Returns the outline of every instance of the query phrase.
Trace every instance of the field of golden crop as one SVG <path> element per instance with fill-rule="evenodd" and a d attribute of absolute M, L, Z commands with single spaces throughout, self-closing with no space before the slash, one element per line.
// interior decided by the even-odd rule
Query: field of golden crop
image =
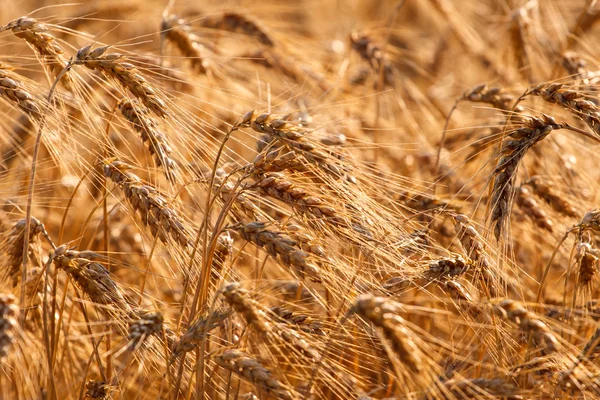
<path fill-rule="evenodd" d="M 600 4 L 595 0 L 170 0 L 85 1 L 75 4 L 60 0 L 0 1 L 0 399 L 307 399 L 600 399 L 600 189 Z"/>

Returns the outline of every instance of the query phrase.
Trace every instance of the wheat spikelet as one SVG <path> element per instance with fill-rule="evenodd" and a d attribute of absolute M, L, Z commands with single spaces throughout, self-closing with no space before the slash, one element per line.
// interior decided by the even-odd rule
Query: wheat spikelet
<path fill-rule="evenodd" d="M 10 277 L 15 287 L 21 277 L 21 266 L 25 237 L 25 233 L 26 219 L 21 219 L 14 225 L 3 243 L 3 247 L 6 257 L 5 271 L 2 276 L 3 280 Z M 33 246 L 40 234 L 49 240 L 49 237 L 44 225 L 36 217 L 31 217 L 31 221 L 28 241 L 28 256 L 35 259 Z"/>
<path fill-rule="evenodd" d="M 176 357 L 185 352 L 189 352 L 196 348 L 205 336 L 218 327 L 230 316 L 230 312 L 224 311 L 215 311 L 208 315 L 203 315 L 193 322 L 187 330 L 174 345 L 172 351 L 172 356 Z"/>
<path fill-rule="evenodd" d="M 287 170 L 299 171 L 301 172 L 307 169 L 301 157 L 297 154 L 293 152 L 286 152 L 284 147 L 267 148 L 265 145 L 265 149 L 259 149 L 260 152 L 248 166 L 245 170 L 250 174 L 255 175 L 259 175 L 270 172 L 279 172 Z"/>
<path fill-rule="evenodd" d="M 474 378 L 476 379 L 455 379 L 444 382 L 444 386 L 450 391 L 450 397 L 442 397 L 450 399 L 476 399 L 482 396 L 491 396 L 516 400 L 521 398 L 519 388 L 514 384 L 502 379 Z"/>
<path fill-rule="evenodd" d="M 156 164 L 163 167 L 166 175 L 169 180 L 174 180 L 175 174 L 176 163 L 171 157 L 172 150 L 167 141 L 166 135 L 160 131 L 158 124 L 151 117 L 148 110 L 142 107 L 134 101 L 126 99 L 119 101 L 119 108 L 123 116 L 131 123 L 134 128 L 140 135 L 143 142 L 147 144 L 151 155 L 154 156 Z"/>
<path fill-rule="evenodd" d="M 203 47 L 199 44 L 196 36 L 191 32 L 189 27 L 184 20 L 174 15 L 163 18 L 161 26 L 161 37 L 172 43 L 185 57 L 189 58 L 193 68 L 202 74 L 206 74 L 210 66 L 208 62 L 203 56 Z"/>
<path fill-rule="evenodd" d="M 474 261 L 482 272 L 483 276 L 488 280 L 491 280 L 492 276 L 492 263 L 487 253 L 486 252 L 484 240 L 473 225 L 471 220 L 465 214 L 452 214 L 455 224 L 455 229 L 462 247 L 470 259 Z"/>
<path fill-rule="evenodd" d="M 7 294 L 0 294 L 0 361 L 3 361 L 8 354 L 11 347 L 15 340 L 15 335 L 18 325 L 17 319 L 19 315 L 19 307 L 15 304 L 16 299 L 13 295 Z"/>
<path fill-rule="evenodd" d="M 224 180 L 223 177 L 217 176 L 219 177 L 215 177 L 215 184 L 213 187 L 213 193 L 219 196 L 223 203 L 226 204 L 233 198 L 233 203 L 231 209 L 232 213 L 237 221 L 245 220 L 246 218 L 255 219 L 260 213 L 260 209 L 250 197 L 245 195 L 238 187 L 236 191 L 236 186 L 233 182 Z"/>
<path fill-rule="evenodd" d="M 234 310 L 243 316 L 247 323 L 252 324 L 258 331 L 267 336 L 273 335 L 274 330 L 274 326 L 268 319 L 266 314 L 262 310 L 258 308 L 256 301 L 249 298 L 248 290 L 243 289 L 239 283 L 230 283 L 224 285 L 221 292 L 224 297 Z"/>
<path fill-rule="evenodd" d="M 101 71 L 106 75 L 114 79 L 127 89 L 145 105 L 150 110 L 160 117 L 166 117 L 168 114 L 166 104 L 154 88 L 139 72 L 134 65 L 123 61 L 126 56 L 116 53 L 105 54 L 109 46 L 99 47 L 93 50 L 91 45 L 82 48 L 78 51 L 72 63 L 76 65 L 84 65 L 89 69 Z"/>
<path fill-rule="evenodd" d="M 430 262 L 427 270 L 425 273 L 426 277 L 431 280 L 436 279 L 450 279 L 465 274 L 470 269 L 472 262 L 471 260 L 466 260 L 460 256 L 456 256 L 451 258 L 446 258 Z"/>
<path fill-rule="evenodd" d="M 565 88 L 563 84 L 553 83 L 546 83 L 537 86 L 529 91 L 528 94 L 538 96 L 547 102 L 559 105 L 586 123 L 595 134 L 600 135 L 600 110 L 597 105 L 591 101 L 587 100 L 585 94 L 573 89 Z"/>
<path fill-rule="evenodd" d="M 427 195 L 419 193 L 412 193 L 408 191 L 402 191 L 394 196 L 397 201 L 413 211 L 424 211 L 422 212 L 446 210 L 459 212 L 459 208 L 449 202 L 434 196 Z"/>
<path fill-rule="evenodd" d="M 600 74 L 596 71 L 590 71 L 587 67 L 586 61 L 575 52 L 571 51 L 562 54 L 562 65 L 571 76 L 580 80 L 583 85 L 589 85 L 588 90 L 593 91 L 598 91 L 593 87 L 600 82 Z M 590 101 L 595 101 L 594 99 L 590 99 Z"/>
<path fill-rule="evenodd" d="M 53 261 L 57 268 L 65 271 L 76 283 L 81 290 L 91 299 L 93 303 L 100 305 L 100 309 L 110 316 L 122 319 L 136 316 L 137 310 L 132 309 L 132 307 L 125 297 L 121 290 L 112 279 L 107 269 L 101 264 L 92 260 L 101 258 L 98 254 L 88 251 L 79 252 L 81 251 L 69 250 L 66 246 L 62 245 L 55 250 L 51 256 Z"/>
<path fill-rule="evenodd" d="M 227 259 L 231 254 L 233 250 L 233 240 L 229 233 L 230 232 L 223 232 L 218 236 L 215 249 L 213 256 L 211 271 L 211 278 L 214 282 L 218 282 L 223 276 L 223 270 L 227 262 Z"/>
<path fill-rule="evenodd" d="M 272 373 L 258 361 L 245 353 L 238 350 L 228 350 L 214 357 L 215 363 L 223 368 L 233 372 L 250 382 L 254 384 L 259 391 L 283 400 L 292 400 L 298 397 L 293 394 L 293 390 L 273 377 Z"/>
<path fill-rule="evenodd" d="M 101 381 L 93 380 L 89 380 L 86 385 L 86 389 L 85 397 L 86 399 L 103 400 L 110 400 L 111 398 L 110 391 L 111 393 L 111 386 L 105 382 Z"/>
<path fill-rule="evenodd" d="M 300 330 L 307 333 L 319 335 L 323 335 L 324 333 L 322 329 L 322 323 L 315 320 L 310 316 L 293 312 L 281 307 L 271 307 L 270 309 L 271 313 L 277 316 L 281 321 L 285 322 L 290 325 L 296 327 Z"/>
<path fill-rule="evenodd" d="M 0 64 L 0 96 L 16 106 L 35 121 L 38 121 L 41 117 L 43 107 L 40 106 L 39 102 L 22 84 L 17 74 L 7 69 Z"/>
<path fill-rule="evenodd" d="M 555 210 L 564 215 L 571 217 L 575 217 L 579 215 L 575 207 L 566 199 L 562 196 L 555 193 L 554 185 L 550 182 L 545 180 L 539 176 L 534 176 L 523 184 L 531 186 L 535 194 L 541 198 Z"/>
<path fill-rule="evenodd" d="M 504 299 L 495 304 L 493 309 L 496 314 L 519 325 L 520 329 L 525 332 L 531 331 L 535 340 L 538 342 L 544 341 L 546 351 L 551 352 L 559 351 L 560 345 L 556 337 L 546 323 L 540 320 L 536 314 L 527 310 L 523 305 L 516 301 L 509 299 Z"/>
<path fill-rule="evenodd" d="M 261 44 L 271 47 L 275 45 L 275 41 L 271 34 L 267 31 L 266 27 L 257 20 L 247 15 L 236 12 L 225 12 L 225 13 L 209 15 L 206 16 L 200 20 L 201 25 L 208 28 L 219 29 L 244 34 L 258 39 Z"/>
<path fill-rule="evenodd" d="M 321 363 L 325 373 L 331 376 L 336 375 L 334 369 L 324 360 L 319 352 L 300 335 L 295 331 L 288 329 L 284 325 L 276 324 L 270 320 L 268 314 L 260 308 L 260 303 L 250 298 L 248 291 L 244 289 L 237 283 L 231 283 L 224 286 L 222 290 L 223 295 L 227 301 L 236 312 L 242 315 L 247 323 L 255 327 L 265 339 L 272 343 L 280 345 L 284 343 L 286 347 L 292 349 L 295 354 L 301 356 L 303 360 L 312 363 Z"/>
<path fill-rule="evenodd" d="M 467 91 L 463 94 L 462 99 L 472 102 L 491 104 L 493 107 L 503 111 L 511 111 L 516 99 L 516 97 L 505 92 L 502 88 L 496 87 L 491 88 L 486 85 L 488 84 L 481 84 Z M 519 112 L 523 111 L 523 107 L 518 104 L 514 111 Z"/>
<path fill-rule="evenodd" d="M 517 190 L 516 199 L 516 203 L 523 211 L 527 215 L 535 222 L 537 226 L 552 233 L 554 224 L 552 220 L 549 218 L 548 214 L 539 204 L 532 195 L 530 191 L 525 186 L 520 186 Z"/>
<path fill-rule="evenodd" d="M 565 124 L 559 124 L 550 116 L 542 114 L 541 118 L 532 117 L 522 121 L 523 127 L 515 130 L 510 133 L 512 140 L 508 140 L 504 143 L 500 152 L 502 154 L 495 168 L 491 202 L 492 206 L 491 217 L 491 221 L 496 239 L 499 239 L 504 229 L 506 221 L 510 213 L 510 207 L 513 196 L 515 176 L 519 165 L 529 149 L 537 143 L 545 138 L 551 131 L 564 128 Z"/>
<path fill-rule="evenodd" d="M 347 226 L 348 224 L 345 219 L 340 216 L 335 208 L 327 204 L 326 201 L 318 196 L 312 195 L 300 187 L 296 186 L 289 180 L 285 179 L 284 175 L 276 173 L 270 173 L 259 177 L 257 181 L 248 187 L 255 188 L 258 193 L 267 195 L 282 201 L 290 206 L 300 213 L 315 219 L 318 221 L 322 220 L 334 225 L 343 226 Z"/>
<path fill-rule="evenodd" d="M 123 191 L 128 201 L 134 210 L 138 212 L 144 225 L 149 227 L 153 236 L 158 237 L 166 244 L 168 234 L 178 244 L 185 247 L 188 243 L 188 237 L 182 221 L 175 209 L 169 206 L 167 200 L 154 188 L 148 185 L 142 184 L 140 179 L 128 170 L 130 166 L 117 160 L 104 160 L 104 172 L 105 176 L 117 184 Z"/>
<path fill-rule="evenodd" d="M 285 225 L 285 229 L 287 234 L 289 235 L 291 239 L 296 241 L 301 249 L 309 253 L 323 258 L 327 257 L 326 251 L 309 232 L 309 231 L 303 228 L 299 225 L 290 223 Z"/>
<path fill-rule="evenodd" d="M 381 46 L 375 42 L 372 38 L 365 34 L 360 32 L 352 32 L 350 36 L 350 41 L 352 49 L 356 51 L 360 56 L 370 64 L 375 74 L 379 75 L 381 70 L 384 78 L 383 82 L 385 85 L 394 86 L 394 67 L 382 50 Z"/>
<path fill-rule="evenodd" d="M 130 323 L 128 336 L 129 344 L 128 348 L 132 351 L 142 345 L 146 339 L 152 335 L 156 335 L 160 334 L 163 328 L 163 317 L 161 313 L 154 312 L 145 314 L 139 319 Z"/>
<path fill-rule="evenodd" d="M 600 207 L 590 211 L 586 213 L 579 224 L 582 229 L 588 229 L 594 231 L 600 231 Z"/>
<path fill-rule="evenodd" d="M 582 242 L 577 244 L 576 249 L 576 263 L 579 267 L 578 274 L 578 285 L 587 286 L 598 272 L 598 263 L 600 252 L 592 247 L 589 243 Z"/>
<path fill-rule="evenodd" d="M 477 318 L 482 311 L 472 295 L 465 287 L 463 284 L 456 280 L 448 280 L 443 282 L 443 286 L 452 299 L 456 302 L 459 307 L 465 309 L 469 314 L 475 318 Z"/>
<path fill-rule="evenodd" d="M 42 58 L 45 64 L 52 73 L 54 78 L 57 78 L 67 65 L 63 57 L 64 51 L 53 36 L 49 33 L 46 25 L 38 22 L 36 19 L 29 17 L 22 17 L 8 23 L 2 30 L 9 29 L 18 37 L 24 39 Z M 72 90 L 73 84 L 71 78 L 67 72 L 61 78 L 61 82 L 67 90 Z"/>
<path fill-rule="evenodd" d="M 292 151 L 296 152 L 302 155 L 308 162 L 316 164 L 319 168 L 337 179 L 342 177 L 351 182 L 355 182 L 355 178 L 349 174 L 349 168 L 338 159 L 329 154 L 314 143 L 307 136 L 307 131 L 303 128 L 299 127 L 287 122 L 277 115 L 271 114 L 260 114 L 255 110 L 245 114 L 235 127 L 249 127 L 260 133 L 266 133 L 286 146 Z"/>
<path fill-rule="evenodd" d="M 584 368 L 577 368 L 579 365 L 578 360 L 573 367 L 561 372 L 557 375 L 557 385 L 560 390 L 573 396 L 577 393 L 586 394 L 590 393 L 596 396 L 600 395 L 600 382 L 598 379 L 598 374 L 590 371 Z"/>
<path fill-rule="evenodd" d="M 402 306 L 386 298 L 369 295 L 363 295 L 357 299 L 347 315 L 357 314 L 374 324 L 376 327 L 381 328 L 384 338 L 390 341 L 392 348 L 401 361 L 413 372 L 418 374 L 422 371 L 425 364 L 422 358 L 422 353 L 415 342 L 415 334 L 406 327 L 406 321 L 397 314 L 402 308 Z"/>
<path fill-rule="evenodd" d="M 321 281 L 319 267 L 314 264 L 310 254 L 300 249 L 297 242 L 290 238 L 282 232 L 268 229 L 266 224 L 261 222 L 252 222 L 244 225 L 239 225 L 235 228 L 244 239 L 262 248 L 273 257 L 280 260 L 283 264 L 289 266 L 302 277 L 306 277 L 317 282 Z"/>

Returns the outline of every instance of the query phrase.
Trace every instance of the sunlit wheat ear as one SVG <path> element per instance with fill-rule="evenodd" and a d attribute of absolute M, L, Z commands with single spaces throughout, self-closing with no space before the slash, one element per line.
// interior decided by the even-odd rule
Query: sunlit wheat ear
<path fill-rule="evenodd" d="M 131 123 L 134 129 L 139 133 L 142 140 L 148 147 L 150 154 L 154 157 L 156 164 L 164 169 L 167 179 L 174 181 L 176 172 L 176 163 L 171 157 L 172 150 L 168 143 L 167 137 L 160 129 L 158 124 L 153 118 L 148 110 L 135 101 L 124 99 L 119 102 L 119 109 L 124 117 Z"/>
<path fill-rule="evenodd" d="M 212 331 L 222 325 L 225 320 L 231 315 L 231 311 L 215 311 L 207 315 L 202 315 L 192 323 L 185 333 L 175 343 L 172 349 L 172 356 L 173 358 L 177 357 L 183 353 L 191 351 L 196 348 L 197 348 L 201 341 Z"/>
<path fill-rule="evenodd" d="M 598 1 L 380 1 L 364 0 L 204 2 L 169 0 L 161 4 L 136 0 L 85 2 L 80 8 L 61 1 L 4 1 L 0 33 L 0 253 L 0 293 L 19 293 L 22 301 L 0 295 L 0 399 L 84 399 L 411 400 L 600 398 L 600 302 L 598 298 L 600 222 L 597 157 L 600 138 L 600 49 L 594 40 L 600 20 Z"/>
<path fill-rule="evenodd" d="M 284 147 L 268 147 L 261 151 L 245 169 L 248 173 L 257 176 L 270 172 L 279 172 L 287 170 L 300 171 L 307 171 L 306 161 L 299 155 L 293 152 L 286 151 Z"/>
<path fill-rule="evenodd" d="M 448 389 L 451 396 L 456 399 L 465 399 L 486 398 L 489 396 L 496 398 L 505 398 L 514 399 L 521 398 L 520 394 L 522 391 L 518 386 L 511 382 L 503 379 L 496 379 L 477 378 L 473 379 L 453 379 L 444 382 L 444 386 Z"/>
<path fill-rule="evenodd" d="M 25 296 L 27 304 L 27 318 L 25 322 L 25 328 L 30 331 L 34 332 L 38 330 L 43 326 L 42 313 L 44 286 L 45 285 L 41 274 L 43 270 L 39 267 L 34 267 L 29 270 L 25 284 L 26 292 Z M 45 290 L 50 291 L 50 285 L 47 285 Z"/>
<path fill-rule="evenodd" d="M 45 24 L 39 23 L 36 19 L 29 17 L 22 17 L 9 23 L 1 30 L 9 29 L 18 37 L 24 39 L 36 52 L 42 58 L 42 62 L 52 74 L 53 78 L 57 78 L 61 73 L 67 64 L 64 58 L 64 51 L 53 36 L 48 32 L 48 28 Z M 69 72 L 67 71 L 61 76 L 61 82 L 67 90 L 72 90 L 72 81 Z"/>
<path fill-rule="evenodd" d="M 216 284 L 218 282 L 223 278 L 223 273 L 229 258 L 233 251 L 233 239 L 229 233 L 230 232 L 224 232 L 219 235 L 217 240 L 215 250 L 213 256 L 211 271 L 211 278 L 212 282 Z"/>
<path fill-rule="evenodd" d="M 303 250 L 313 255 L 318 257 L 327 258 L 327 253 L 325 249 L 318 241 L 313 235 L 311 235 L 310 231 L 296 224 L 287 224 L 284 226 L 286 234 L 293 240 L 296 241 L 299 247 Z"/>
<path fill-rule="evenodd" d="M 370 64 L 374 75 L 378 79 L 379 74 L 383 73 L 383 83 L 392 87 L 395 85 L 394 74 L 394 66 L 383 51 L 381 45 L 375 42 L 374 39 L 364 33 L 355 31 L 351 33 L 350 40 L 351 48 L 357 52 L 360 56 Z"/>
<path fill-rule="evenodd" d="M 273 336 L 275 327 L 268 317 L 258 306 L 255 300 L 251 299 L 247 290 L 243 289 L 239 283 L 228 283 L 223 286 L 221 293 L 233 309 L 238 313 L 243 316 L 247 323 L 252 324 L 258 331 L 267 336 Z"/>
<path fill-rule="evenodd" d="M 600 250 L 593 248 L 591 244 L 586 242 L 581 242 L 576 245 L 575 258 L 576 265 L 578 266 L 578 275 L 577 286 L 584 287 L 590 285 L 593 279 L 598 274 L 598 264 L 600 256 Z"/>
<path fill-rule="evenodd" d="M 15 304 L 17 300 L 13 295 L 7 294 L 0 294 L 0 361 L 3 361 L 9 353 L 11 346 L 15 343 L 16 337 L 15 337 L 18 326 L 19 307 Z"/>
<path fill-rule="evenodd" d="M 482 309 L 474 297 L 466 287 L 462 283 L 457 280 L 449 280 L 442 283 L 442 286 L 459 308 L 464 310 L 474 318 L 478 317 L 482 311 Z"/>
<path fill-rule="evenodd" d="M 505 141 L 500 151 L 501 156 L 494 170 L 494 178 L 492 190 L 491 205 L 491 222 L 496 239 L 500 238 L 501 234 L 505 231 L 505 227 L 509 217 L 515 189 L 514 186 L 518 167 L 530 148 L 542 140 L 554 130 L 566 128 L 566 125 L 558 123 L 550 116 L 543 114 L 540 118 L 534 117 L 527 118 L 522 120 L 523 127 L 517 129 L 513 131 L 509 132 L 510 140 Z"/>
<path fill-rule="evenodd" d="M 131 167 L 123 162 L 110 159 L 112 160 L 105 160 L 103 168 L 105 176 L 110 179 L 122 189 L 128 202 L 134 210 L 138 212 L 144 225 L 149 227 L 153 236 L 158 237 L 166 244 L 169 235 L 180 246 L 186 247 L 189 241 L 188 234 L 180 217 L 177 211 L 169 205 L 168 201 L 153 187 L 142 183 L 139 177 L 128 171 Z"/>
<path fill-rule="evenodd" d="M 578 79 L 582 85 L 591 85 L 587 89 L 591 91 L 597 91 L 597 89 L 593 87 L 600 82 L 600 74 L 596 71 L 590 70 L 585 60 L 576 52 L 573 51 L 569 51 L 562 54 L 562 65 L 571 77 Z M 593 98 L 589 101 L 595 101 Z"/>
<path fill-rule="evenodd" d="M 495 293 L 495 285 L 500 282 L 501 277 L 496 275 L 493 269 L 494 264 L 488 252 L 487 245 L 484 239 L 478 232 L 473 223 L 473 221 L 463 214 L 452 214 L 455 224 L 455 229 L 462 248 L 475 264 L 482 280 L 486 285 L 488 289 Z"/>
<path fill-rule="evenodd" d="M 317 195 L 312 195 L 304 189 L 295 185 L 291 180 L 286 179 L 285 175 L 276 173 L 270 173 L 258 177 L 256 181 L 247 187 L 255 190 L 260 194 L 268 195 L 287 204 L 298 212 L 312 219 L 339 226 L 349 226 L 348 222 L 333 206 L 328 205 L 326 201 Z"/>
<path fill-rule="evenodd" d="M 273 307 L 269 310 L 282 321 L 294 327 L 296 327 L 300 330 L 311 334 L 320 335 L 324 335 L 323 326 L 322 322 L 314 319 L 313 317 L 300 313 L 291 311 L 281 307 Z"/>
<path fill-rule="evenodd" d="M 293 240 L 282 232 L 269 228 L 266 224 L 259 222 L 252 222 L 245 225 L 237 225 L 234 229 L 246 240 L 265 250 L 269 254 L 273 257 L 279 260 L 285 265 L 291 267 L 293 271 L 301 276 L 316 282 L 321 282 L 320 270 L 311 254 L 301 249 L 297 242 Z"/>
<path fill-rule="evenodd" d="M 449 257 L 429 262 L 429 268 L 425 271 L 425 275 L 428 280 L 432 280 L 436 279 L 440 280 L 451 279 L 465 274 L 472 266 L 473 262 L 470 260 L 466 260 L 462 257 L 456 256 L 454 257 Z"/>
<path fill-rule="evenodd" d="M 128 336 L 129 344 L 128 346 L 129 350 L 133 350 L 143 345 L 143 344 L 151 335 L 160 335 L 163 328 L 163 314 L 155 312 L 141 315 L 140 319 L 136 320 L 129 325 L 129 329 Z"/>
<path fill-rule="evenodd" d="M 302 155 L 309 163 L 319 167 L 324 172 L 336 179 L 343 178 L 350 182 L 355 182 L 356 178 L 350 174 L 351 168 L 347 163 L 343 163 L 331 154 L 327 152 L 324 146 L 311 140 L 308 136 L 308 132 L 305 128 L 289 123 L 277 115 L 271 114 L 260 114 L 255 110 L 245 114 L 235 127 L 249 127 L 260 133 L 266 133 L 292 151 Z"/>
<path fill-rule="evenodd" d="M 384 339 L 389 340 L 391 347 L 400 360 L 414 373 L 420 373 L 425 365 L 422 358 L 423 354 L 421 350 L 417 347 L 415 333 L 408 328 L 405 320 L 401 316 L 397 315 L 402 309 L 401 305 L 386 298 L 369 295 L 363 295 L 357 299 L 347 315 L 350 316 L 356 314 L 370 322 L 375 326 L 381 329 Z"/>
<path fill-rule="evenodd" d="M 89 380 L 86 385 L 85 399 L 104 400 L 110 400 L 111 398 L 110 394 L 113 388 L 108 384 L 106 382 L 94 380 Z"/>
<path fill-rule="evenodd" d="M 502 111 L 511 111 L 515 102 L 517 97 L 506 92 L 501 88 L 496 87 L 490 88 L 485 84 L 481 84 L 465 92 L 461 99 L 464 100 L 477 103 L 486 103 Z M 522 112 L 524 108 L 519 104 L 513 111 L 518 113 Z"/>
<path fill-rule="evenodd" d="M 0 97 L 1 97 L 18 108 L 27 115 L 34 121 L 39 121 L 41 117 L 44 107 L 43 107 L 40 99 L 35 97 L 23 84 L 19 75 L 11 71 L 7 66 L 0 64 Z"/>
<path fill-rule="evenodd" d="M 3 280 L 10 277 L 15 287 L 21 277 L 21 266 L 25 237 L 25 230 L 26 220 L 21 218 L 13 227 L 6 238 L 2 243 L 6 258 L 5 270 L 1 276 Z M 37 218 L 31 217 L 31 226 L 27 242 L 29 242 L 29 251 L 28 253 L 30 258 L 34 258 L 34 245 L 40 235 L 44 236 L 51 244 L 51 242 L 44 226 Z"/>
<path fill-rule="evenodd" d="M 215 363 L 225 369 L 233 372 L 242 378 L 255 385 L 259 392 L 284 400 L 289 400 L 298 399 L 299 397 L 295 395 L 293 389 L 276 379 L 270 370 L 263 366 L 258 360 L 239 350 L 226 350 L 226 351 L 214 357 Z"/>
<path fill-rule="evenodd" d="M 569 88 L 562 84 L 554 83 L 544 83 L 530 90 L 526 95 L 533 95 L 538 96 L 547 102 L 557 104 L 570 112 L 576 117 L 584 121 L 596 135 L 600 135 L 600 108 L 593 102 L 587 99 L 586 95 L 578 90 Z"/>
<path fill-rule="evenodd" d="M 597 208 L 586 213 L 582 219 L 578 226 L 585 230 L 600 231 L 600 208 Z"/>
<path fill-rule="evenodd" d="M 233 203 L 231 209 L 231 215 L 235 221 L 239 221 L 247 219 L 255 219 L 260 212 L 260 210 L 253 199 L 242 191 L 235 183 L 230 180 L 225 181 L 223 176 L 216 176 L 212 190 L 215 195 L 218 195 L 222 202 L 226 204 L 233 199 Z"/>
<path fill-rule="evenodd" d="M 533 196 L 528 188 L 524 186 L 520 186 L 517 190 L 516 195 L 516 203 L 527 216 L 532 219 L 539 228 L 552 232 L 553 230 L 554 223 L 550 218 L 548 214 Z"/>
<path fill-rule="evenodd" d="M 313 347 L 305 338 L 295 331 L 275 322 L 261 307 L 260 303 L 250 297 L 249 292 L 241 287 L 239 283 L 228 283 L 220 290 L 223 296 L 234 310 L 243 317 L 246 322 L 254 327 L 261 335 L 265 339 L 271 343 L 284 343 L 296 353 L 302 361 L 312 363 L 323 362 L 323 369 L 332 377 L 332 369 L 322 357 L 318 350 Z"/>
<path fill-rule="evenodd" d="M 262 44 L 270 47 L 275 46 L 275 40 L 262 23 L 256 19 L 246 15 L 236 12 L 224 12 L 226 13 L 208 15 L 202 18 L 199 22 L 203 27 L 224 30 L 232 32 L 241 33 L 257 39 Z"/>
<path fill-rule="evenodd" d="M 523 184 L 532 187 L 533 193 L 542 199 L 552 207 L 556 211 L 564 215 L 571 217 L 575 217 L 579 215 L 579 213 L 573 204 L 566 198 L 560 194 L 556 193 L 556 188 L 553 183 L 537 175 L 532 177 Z"/>
<path fill-rule="evenodd" d="M 547 324 L 540 319 L 536 314 L 526 309 L 521 303 L 510 299 L 506 299 L 498 302 L 493 305 L 493 311 L 498 315 L 517 324 L 523 332 L 532 332 L 535 342 L 544 344 L 547 352 L 557 352 L 560 348 L 560 344 L 554 333 Z"/>
<path fill-rule="evenodd" d="M 75 65 L 83 65 L 89 69 L 96 70 L 115 80 L 124 88 L 128 90 L 146 106 L 150 110 L 160 117 L 167 117 L 169 113 L 165 102 L 154 86 L 149 83 L 133 64 L 124 61 L 126 56 L 116 53 L 104 54 L 108 51 L 109 46 L 99 47 L 93 50 L 91 45 L 80 49 L 71 62 Z"/>
<path fill-rule="evenodd" d="M 95 261 L 101 257 L 95 253 L 87 251 L 81 252 L 69 249 L 63 245 L 57 248 L 51 255 L 53 262 L 59 270 L 64 270 L 75 282 L 80 289 L 96 304 L 100 306 L 99 308 L 110 317 L 121 319 L 135 317 L 138 311 L 133 309 L 131 304 L 125 297 L 123 293 L 111 277 L 107 269 L 101 264 Z"/>
<path fill-rule="evenodd" d="M 205 50 L 202 45 L 198 42 L 199 38 L 191 32 L 191 30 L 184 20 L 174 15 L 171 15 L 164 18 L 161 24 L 161 37 L 176 47 L 184 57 L 188 58 L 193 68 L 202 74 L 206 74 L 211 65 L 205 57 Z"/>

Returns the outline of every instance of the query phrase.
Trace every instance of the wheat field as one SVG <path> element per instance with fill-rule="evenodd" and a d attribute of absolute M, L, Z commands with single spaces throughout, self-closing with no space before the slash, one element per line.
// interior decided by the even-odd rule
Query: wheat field
<path fill-rule="evenodd" d="M 510 399 L 600 399 L 600 189 L 600 156 L 600 4 L 595 0 L 226 0 L 16 1 L 0 0 L 0 360 L 0 399 Z"/>

